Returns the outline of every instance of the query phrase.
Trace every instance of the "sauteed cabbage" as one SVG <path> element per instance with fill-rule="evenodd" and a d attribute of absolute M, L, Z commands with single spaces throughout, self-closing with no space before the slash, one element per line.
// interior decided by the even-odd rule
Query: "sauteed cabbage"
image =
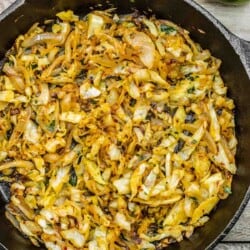
<path fill-rule="evenodd" d="M 13 47 L 7 54 L 0 78 L 0 163 L 1 181 L 10 182 L 11 197 L 6 209 L 6 215 L 16 228 L 31 240 L 35 246 L 45 245 L 47 249 L 59 250 L 84 249 L 158 249 L 191 236 L 195 228 L 202 226 L 209 220 L 209 214 L 221 199 L 226 199 L 231 192 L 232 177 L 236 172 L 235 157 L 237 141 L 235 136 L 234 109 L 233 100 L 227 97 L 227 91 L 219 72 L 221 62 L 190 39 L 188 32 L 169 21 L 146 17 L 136 13 L 119 16 L 112 10 L 94 11 L 82 18 L 69 11 L 58 13 L 56 19 L 34 24 L 27 33 L 18 37 Z"/>

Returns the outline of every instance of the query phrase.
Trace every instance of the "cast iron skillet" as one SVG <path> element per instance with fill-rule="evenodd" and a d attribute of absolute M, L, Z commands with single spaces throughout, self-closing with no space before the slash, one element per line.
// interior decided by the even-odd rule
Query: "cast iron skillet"
<path fill-rule="evenodd" d="M 237 136 L 239 141 L 237 157 L 238 170 L 233 182 L 233 194 L 226 200 L 220 202 L 215 212 L 212 213 L 211 219 L 204 227 L 197 229 L 191 238 L 183 241 L 179 244 L 172 245 L 167 249 L 186 250 L 195 250 L 210 249 L 214 247 L 218 241 L 224 237 L 229 231 L 238 218 L 250 197 L 250 171 L 249 167 L 250 157 L 250 74 L 250 43 L 239 39 L 233 35 L 227 30 L 213 17 L 198 5 L 191 0 L 138 0 L 134 1 L 124 0 L 109 0 L 108 3 L 101 0 L 20 0 L 18 5 L 13 6 L 3 13 L 0 17 L 0 60 L 11 46 L 17 36 L 22 33 L 26 32 L 29 27 L 35 22 L 43 20 L 52 17 L 59 11 L 67 9 L 71 9 L 80 14 L 85 14 L 89 11 L 89 7 L 104 9 L 112 6 L 117 8 L 118 13 L 129 13 L 133 9 L 137 9 L 141 12 L 153 13 L 159 18 L 164 18 L 169 19 L 190 31 L 191 37 L 205 48 L 209 48 L 213 55 L 221 59 L 223 63 L 221 68 L 221 72 L 226 84 L 229 88 L 229 95 L 235 100 L 236 106 L 236 122 Z M 0 216 L 0 241 L 4 249 L 15 250 L 25 250 L 38 249 L 33 246 L 14 229 L 4 217 L 4 204 L 2 201 Z M 4 191 L 4 187 L 0 185 L 0 193 Z M 2 194 L 2 200 L 7 199 Z"/>

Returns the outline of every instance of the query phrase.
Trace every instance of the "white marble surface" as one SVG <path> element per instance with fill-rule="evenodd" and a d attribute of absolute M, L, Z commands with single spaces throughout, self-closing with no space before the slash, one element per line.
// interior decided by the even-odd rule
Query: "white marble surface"
<path fill-rule="evenodd" d="M 15 2 L 15 0 L 0 0 L 0 13 L 5 9 L 9 7 L 11 4 Z"/>
<path fill-rule="evenodd" d="M 212 0 L 195 0 L 200 4 L 209 11 L 219 20 L 232 32 L 238 36 L 246 40 L 250 41 L 250 3 L 240 6 L 227 6 L 219 4 Z M 250 202 L 236 224 L 222 242 L 216 246 L 215 250 L 250 250 L 250 213 Z M 0 13 L 11 5 L 16 0 L 0 0 Z"/>
<path fill-rule="evenodd" d="M 223 5 L 216 2 L 218 1 L 210 0 L 194 0 L 197 2 L 202 5 L 205 9 L 209 10 L 212 14 L 228 28 L 231 32 L 244 39 L 250 41 L 250 1 L 247 3 L 239 6 Z"/>

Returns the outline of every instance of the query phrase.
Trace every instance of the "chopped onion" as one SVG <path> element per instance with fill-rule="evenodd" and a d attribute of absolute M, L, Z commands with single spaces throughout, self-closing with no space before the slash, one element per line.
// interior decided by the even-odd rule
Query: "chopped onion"
<path fill-rule="evenodd" d="M 84 99 L 88 99 L 98 97 L 101 93 L 101 91 L 94 87 L 89 85 L 88 83 L 81 85 L 80 90 L 81 97 Z"/>
<path fill-rule="evenodd" d="M 141 60 L 144 65 L 150 69 L 153 67 L 155 59 L 155 55 L 156 51 L 155 50 L 155 46 L 149 36 L 142 32 L 135 32 L 137 33 L 130 34 L 126 36 L 127 41 L 133 48 L 138 50 L 140 57 Z"/>
<path fill-rule="evenodd" d="M 110 159 L 116 161 L 114 160 L 119 160 L 121 156 L 121 153 L 119 149 L 115 144 L 111 144 L 109 148 L 109 153 Z"/>
<path fill-rule="evenodd" d="M 141 105 L 137 105 L 135 110 L 134 113 L 133 117 L 133 121 L 138 122 L 144 120 L 146 118 L 149 108 L 147 105 L 143 105 L 143 104 Z"/>
<path fill-rule="evenodd" d="M 78 230 L 74 229 L 68 229 L 70 230 L 65 230 L 61 232 L 62 235 L 65 239 L 70 241 L 75 247 L 79 248 L 83 247 L 85 242 L 85 238 Z"/>
<path fill-rule="evenodd" d="M 68 175 L 70 168 L 68 167 L 62 167 L 58 169 L 55 177 L 50 179 L 50 184 L 55 191 L 56 192 L 58 193 L 61 189 L 64 183 L 68 181 Z"/>
<path fill-rule="evenodd" d="M 216 142 L 220 140 L 220 126 L 218 121 L 217 116 L 212 103 L 211 102 L 208 104 L 208 108 L 210 115 L 211 120 L 210 123 L 210 132 L 212 136 Z"/>
<path fill-rule="evenodd" d="M 63 121 L 64 121 L 72 123 L 78 123 L 82 120 L 83 116 L 81 113 L 76 113 L 69 111 L 68 112 L 64 112 L 60 114 L 60 120 Z"/>
<path fill-rule="evenodd" d="M 151 34 L 155 36 L 158 36 L 158 31 L 154 23 L 147 19 L 143 19 L 144 24 L 149 28 Z"/>
<path fill-rule="evenodd" d="M 65 41 L 67 36 L 70 31 L 70 25 L 67 23 L 61 23 L 62 28 L 62 32 L 60 34 L 48 33 L 44 33 L 38 34 L 32 37 L 27 38 L 23 41 L 22 46 L 26 48 L 45 42 L 51 41 L 52 42 L 57 42 L 55 43 L 63 44 Z"/>
<path fill-rule="evenodd" d="M 134 82 L 131 82 L 128 87 L 128 92 L 131 97 L 135 99 L 141 98 L 140 97 L 140 91 L 139 89 Z"/>
<path fill-rule="evenodd" d="M 95 14 L 89 14 L 88 17 L 88 37 L 89 39 L 92 35 L 96 34 L 101 31 L 102 28 L 104 24 L 104 21 L 102 17 Z"/>
<path fill-rule="evenodd" d="M 125 194 L 129 194 L 130 192 L 130 179 L 128 178 L 122 177 L 124 178 L 121 178 L 117 180 L 114 181 L 113 184 L 116 188 L 117 189 L 119 194 L 123 195 Z"/>
<path fill-rule="evenodd" d="M 125 215 L 121 213 L 117 213 L 115 216 L 115 221 L 117 224 L 118 225 L 123 229 L 129 231 L 131 230 L 131 223 L 126 219 Z"/>
<path fill-rule="evenodd" d="M 235 174 L 236 172 L 236 168 L 235 163 L 230 163 L 230 162 L 221 143 L 218 143 L 218 155 L 217 155 L 213 157 L 212 158 L 213 161 L 221 167 L 227 169 L 230 173 Z"/>
<path fill-rule="evenodd" d="M 40 138 L 40 135 L 38 131 L 37 125 L 31 120 L 29 120 L 26 125 L 26 128 L 24 134 L 24 138 L 28 141 L 34 144 L 38 143 Z"/>

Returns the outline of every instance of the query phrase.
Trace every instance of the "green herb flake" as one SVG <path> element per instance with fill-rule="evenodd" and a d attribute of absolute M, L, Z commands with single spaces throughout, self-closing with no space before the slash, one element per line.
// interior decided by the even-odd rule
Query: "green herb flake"
<path fill-rule="evenodd" d="M 167 34 L 171 34 L 177 31 L 176 30 L 176 29 L 172 27 L 165 24 L 161 24 L 160 27 L 161 32 L 163 32 Z"/>
<path fill-rule="evenodd" d="M 224 188 L 224 192 L 228 194 L 232 194 L 231 188 L 227 186 L 225 187 Z"/>
<path fill-rule="evenodd" d="M 55 131 L 56 121 L 54 120 L 47 126 L 49 127 L 47 127 L 49 132 L 54 132 Z"/>
<path fill-rule="evenodd" d="M 33 70 L 37 68 L 38 66 L 38 64 L 33 62 L 33 63 L 30 64 L 31 69 Z"/>
<path fill-rule="evenodd" d="M 177 153 L 181 151 L 184 146 L 185 142 L 184 140 L 180 139 L 179 139 L 174 149 L 174 153 Z"/>
<path fill-rule="evenodd" d="M 198 199 L 195 197 L 190 197 L 194 202 L 198 203 Z"/>
<path fill-rule="evenodd" d="M 76 186 L 77 185 L 77 181 L 78 179 L 74 168 L 72 166 L 70 173 L 70 177 L 69 182 L 71 186 Z"/>
<path fill-rule="evenodd" d="M 193 144 L 197 144 L 197 140 L 194 139 L 190 142 Z"/>
<path fill-rule="evenodd" d="M 145 155 L 139 155 L 138 158 L 139 156 L 139 161 L 144 161 L 142 160 L 146 159 Z"/>
<path fill-rule="evenodd" d="M 98 101 L 94 99 L 90 99 L 89 102 L 94 105 L 96 105 Z"/>
<path fill-rule="evenodd" d="M 130 101 L 130 106 L 133 107 L 134 107 L 137 101 L 137 100 L 132 98 Z"/>
<path fill-rule="evenodd" d="M 187 79 L 191 81 L 194 81 L 195 80 L 193 76 L 188 76 Z"/>
<path fill-rule="evenodd" d="M 155 116 L 155 115 L 151 110 L 147 113 L 146 120 L 150 120 L 154 118 Z"/>
<path fill-rule="evenodd" d="M 198 78 L 200 77 L 196 75 L 191 74 L 193 73 L 188 73 L 190 74 L 185 75 L 185 78 L 191 81 L 193 81 L 197 79 Z"/>
<path fill-rule="evenodd" d="M 15 66 L 14 65 L 14 62 L 11 60 L 10 60 L 5 64 L 7 64 L 11 67 Z"/>
<path fill-rule="evenodd" d="M 195 91 L 195 87 L 193 85 L 192 87 L 187 89 L 187 93 L 189 94 L 193 94 Z"/>

